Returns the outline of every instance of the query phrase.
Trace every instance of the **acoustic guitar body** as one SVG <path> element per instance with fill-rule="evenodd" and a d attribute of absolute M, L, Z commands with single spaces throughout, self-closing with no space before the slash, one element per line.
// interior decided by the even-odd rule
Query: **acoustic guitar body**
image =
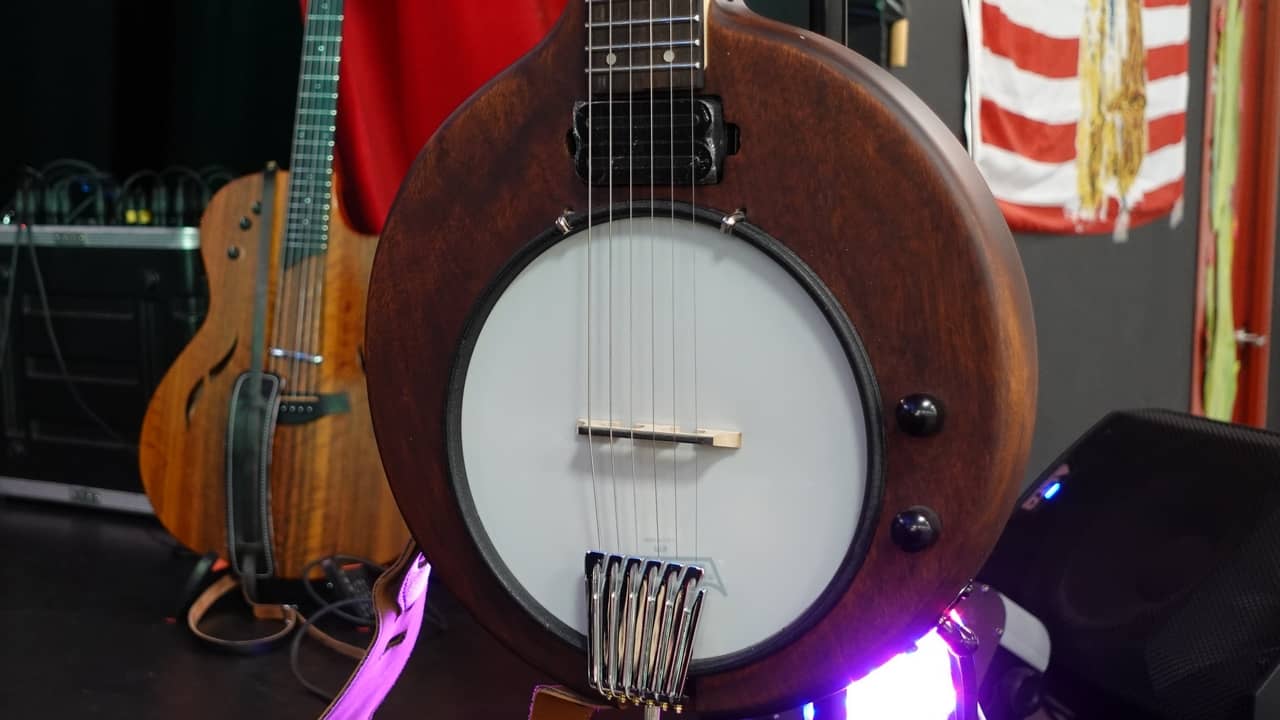
<path fill-rule="evenodd" d="M 779 711 L 836 691 L 927 634 L 951 607 L 993 547 L 1016 500 L 1031 442 L 1037 379 L 1032 309 L 1016 246 L 988 189 L 961 145 L 917 97 L 879 67 L 828 39 L 759 17 L 737 1 L 653 3 L 688 40 L 675 44 L 676 30 L 650 33 L 649 3 L 572 1 L 548 38 L 458 109 L 426 144 L 401 187 L 379 244 L 371 279 L 367 336 L 370 401 L 383 464 L 405 520 L 441 579 L 493 633 L 555 681 L 597 697 L 586 631 L 591 600 L 582 557 L 588 551 L 701 565 L 707 594 L 689 667 L 686 714 L 739 717 Z M 663 165 L 643 133 L 691 132 L 690 123 L 672 120 L 680 98 L 714 101 L 727 129 L 715 180 L 696 184 L 644 174 Z M 681 63 L 691 47 L 705 50 L 689 84 L 618 72 L 606 86 L 607 69 Z M 585 145 L 618 160 L 614 182 L 584 181 L 574 127 L 598 133 Z M 584 124 L 574 114 L 587 99 L 613 100 Z M 626 48 L 658 44 L 643 60 Z M 610 127 L 628 140 L 600 140 Z"/>
<path fill-rule="evenodd" d="M 386 482 L 374 441 L 368 410 L 362 354 L 367 283 L 377 238 L 353 233 L 342 217 L 334 191 L 327 254 L 308 258 L 280 273 L 290 174 L 275 171 L 270 192 L 264 192 L 264 174 L 241 177 L 224 186 L 213 197 L 200 226 L 201 248 L 209 284 L 210 304 L 204 323 L 164 376 L 150 402 L 140 436 L 140 467 L 144 488 L 159 520 L 184 545 L 199 552 L 212 551 L 227 556 L 227 431 L 232 393 L 238 377 L 254 365 L 255 299 L 261 281 L 266 292 L 262 349 L 256 362 L 268 370 L 279 364 L 283 376 L 295 369 L 268 356 L 281 316 L 295 317 L 299 304 L 295 298 L 281 299 L 281 287 L 296 288 L 307 273 L 312 287 L 323 286 L 314 307 L 306 309 L 305 332 L 314 333 L 323 363 L 309 369 L 308 390 L 347 397 L 348 408 L 304 424 L 277 425 L 271 447 L 269 496 L 275 576 L 297 579 L 307 562 L 336 553 L 359 555 L 382 563 L 394 558 L 407 540 L 407 532 Z M 288 403 L 292 383 L 286 380 L 282 401 Z"/>

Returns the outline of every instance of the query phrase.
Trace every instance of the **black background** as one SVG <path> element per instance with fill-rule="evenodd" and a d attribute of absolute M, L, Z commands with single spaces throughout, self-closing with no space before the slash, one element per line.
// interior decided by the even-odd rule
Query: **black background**
<path fill-rule="evenodd" d="M 39 168 L 58 157 L 82 159 L 120 180 L 139 169 L 161 170 L 175 164 L 196 168 L 218 163 L 239 174 L 256 170 L 270 159 L 287 166 L 301 43 L 300 5 L 292 0 L 6 0 L 0 4 L 0 68 L 4 68 L 4 108 L 0 122 L 0 196 L 8 199 L 23 163 Z"/>

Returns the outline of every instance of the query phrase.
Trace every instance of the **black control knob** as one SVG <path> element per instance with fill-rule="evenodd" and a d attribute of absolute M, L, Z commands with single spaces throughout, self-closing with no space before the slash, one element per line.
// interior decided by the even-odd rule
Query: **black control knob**
<path fill-rule="evenodd" d="M 940 533 L 940 522 L 938 516 L 930 507 L 917 506 L 898 513 L 893 519 L 890 530 L 892 540 L 902 549 L 908 552 L 919 552 L 933 545 L 937 540 Z"/>
<path fill-rule="evenodd" d="M 933 435 L 941 430 L 944 422 L 944 413 L 941 403 L 933 396 L 926 394 L 912 394 L 899 400 L 896 410 L 896 415 L 899 426 L 903 431 L 911 435 L 922 437 Z"/>

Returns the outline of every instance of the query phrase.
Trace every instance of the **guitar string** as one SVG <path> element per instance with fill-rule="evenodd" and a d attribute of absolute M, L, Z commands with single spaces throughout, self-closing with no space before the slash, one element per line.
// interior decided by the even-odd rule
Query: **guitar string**
<path fill-rule="evenodd" d="M 309 265 L 307 250 L 310 241 L 308 216 L 289 207 L 285 244 L 292 246 L 294 261 L 290 266 L 295 281 L 293 337 L 286 349 L 290 354 L 290 373 L 285 385 L 290 394 L 300 391 L 303 380 L 303 369 L 301 359 L 308 288 L 307 272 Z M 314 191 L 314 172 L 308 155 L 305 151 L 308 145 L 305 138 L 299 144 L 290 175 L 292 188 L 288 198 L 291 205 L 293 200 L 311 196 Z M 323 59 L 316 55 L 317 49 L 325 46 L 317 40 L 318 34 L 309 34 L 304 40 L 304 51 L 311 60 L 309 64 L 314 71 L 323 72 Z M 308 104 L 299 124 L 310 126 L 313 134 L 315 130 L 314 120 L 321 109 L 315 106 L 316 99 L 303 92 L 302 97 Z M 300 192 L 292 192 L 299 185 L 300 180 L 303 187 Z M 317 29 L 325 27 L 326 21 L 320 20 Z"/>
<path fill-rule="evenodd" d="M 314 218 L 307 200 L 316 196 L 319 171 L 315 150 L 318 121 L 327 108 L 324 99 L 304 89 L 309 111 L 300 124 L 311 128 L 301 141 L 291 177 L 301 180 L 301 192 L 290 192 L 289 223 L 292 231 L 286 235 L 287 240 L 295 243 L 296 262 L 292 265 L 298 288 L 297 304 L 298 320 L 295 330 L 295 342 L 287 348 L 294 353 L 311 354 L 308 346 L 309 322 L 312 310 L 314 286 L 313 272 L 317 262 L 312 252 L 315 238 Z M 312 72 L 332 76 L 325 50 L 332 56 L 331 39 L 334 34 L 328 17 L 330 0 L 313 0 L 324 18 L 317 21 L 314 34 L 308 35 L 305 42 Z M 304 424 L 291 434 L 290 453 L 294 461 L 289 467 L 291 471 L 307 475 L 315 458 L 306 452 L 313 434 L 312 426 Z M 313 364 L 295 354 L 292 363 L 291 387 L 288 394 L 298 398 L 308 392 Z M 301 512 L 309 512 L 311 508 L 303 507 Z M 332 122 L 332 114 L 324 121 Z"/>
<path fill-rule="evenodd" d="M 613 1 L 607 0 L 608 16 L 607 64 L 608 84 L 607 104 L 608 110 L 607 164 L 608 200 L 607 207 L 608 229 L 608 277 L 606 286 L 608 319 L 606 325 L 608 345 L 608 406 L 610 474 L 615 525 L 615 546 L 621 555 L 620 525 L 617 484 L 613 408 L 614 383 L 612 374 L 614 350 L 613 313 L 613 278 L 614 272 L 613 257 L 614 235 L 613 210 L 614 186 L 614 124 L 613 119 L 614 77 L 617 55 L 614 49 L 614 38 Z"/>
<path fill-rule="evenodd" d="M 326 122 L 331 130 L 316 134 L 312 141 L 313 150 L 310 154 L 314 168 L 324 172 L 314 172 L 308 197 L 313 199 L 307 209 L 313 225 L 319 223 L 319 231 L 312 227 L 310 235 L 322 246 L 315 255 L 307 255 L 309 288 L 308 297 L 310 305 L 307 315 L 308 346 L 302 351 L 312 356 L 323 356 L 322 334 L 325 276 L 329 247 L 331 243 L 330 212 L 335 198 L 332 172 L 334 152 L 328 143 L 336 137 L 337 97 L 338 84 L 335 80 L 332 92 L 318 101 L 320 109 L 329 111 Z M 342 46 L 341 20 L 329 20 L 323 37 L 331 44 L 331 51 L 322 61 L 325 74 L 334 78 L 339 77 Z M 320 366 L 308 362 L 304 368 L 304 381 L 299 388 L 306 395 L 319 394 Z M 329 13 L 341 17 L 342 0 L 332 0 L 338 4 L 338 13 Z M 316 199 L 322 200 L 316 208 Z"/>
<path fill-rule="evenodd" d="M 313 271 L 317 263 L 313 252 L 316 239 L 312 205 L 318 188 L 319 163 L 315 159 L 316 136 L 321 134 L 319 126 L 326 109 L 322 98 L 309 94 L 310 111 L 307 122 L 312 130 L 300 145 L 300 156 L 297 161 L 303 186 L 301 192 L 291 194 L 291 201 L 296 201 L 300 206 L 290 208 L 290 217 L 296 233 L 291 236 L 296 245 L 298 260 L 294 267 L 299 280 L 298 310 L 298 323 L 295 331 L 296 340 L 290 349 L 302 355 L 313 354 L 308 346 L 314 287 Z M 313 68 L 321 74 L 329 71 L 326 50 L 331 52 L 329 19 L 325 18 L 318 23 L 317 34 L 308 39 L 308 51 L 313 57 Z M 301 357 L 295 356 L 297 366 L 291 379 L 293 386 L 291 394 L 297 398 L 308 391 L 312 364 Z M 328 4 L 316 0 L 318 6 L 327 14 Z"/>
<path fill-rule="evenodd" d="M 671 224 L 670 247 L 671 322 L 672 334 L 672 415 L 671 420 L 674 431 L 679 429 L 678 414 L 676 403 L 678 380 L 678 369 L 676 363 L 677 331 L 676 324 L 676 284 L 675 261 L 676 226 L 675 215 L 675 171 L 676 159 L 675 136 L 675 72 L 674 53 L 675 25 L 674 0 L 668 0 L 669 6 L 668 40 L 671 47 L 672 59 L 669 63 L 669 77 L 668 81 L 669 99 L 669 135 L 670 214 Z M 679 559 L 679 528 L 678 445 L 673 431 L 672 438 L 672 483 L 674 510 L 674 557 Z"/>
<path fill-rule="evenodd" d="M 656 268 L 656 207 L 652 207 L 649 216 L 650 266 L 650 289 L 651 309 L 650 313 L 651 387 L 651 429 L 656 432 Z M 648 67 L 650 151 L 649 165 L 651 207 L 656 200 L 656 177 L 658 172 L 656 164 L 656 117 L 654 71 L 655 63 L 649 62 Z M 658 473 L 657 439 L 651 442 L 653 477 L 655 534 L 654 539 L 654 558 L 661 557 L 661 533 Z M 649 46 L 654 46 L 654 7 L 657 0 L 649 0 Z"/>
<path fill-rule="evenodd" d="M 280 263 L 281 283 L 277 302 L 282 314 L 276 346 L 288 352 L 299 350 L 298 343 L 289 341 L 290 333 L 296 337 L 300 329 L 300 320 L 292 320 L 293 308 L 286 308 L 290 301 L 300 309 L 302 294 L 305 290 L 302 277 L 296 270 L 300 249 L 297 245 L 297 214 L 292 206 L 293 199 L 299 195 L 293 191 L 306 181 L 306 162 L 302 156 L 305 149 L 314 102 L 306 92 L 306 76 L 317 72 L 317 65 L 312 46 L 325 21 L 316 18 L 317 12 L 308 12 L 303 38 L 302 76 L 299 81 L 297 124 L 293 159 L 287 178 L 288 186 L 279 190 L 285 192 L 284 215 L 282 221 L 284 250 Z M 281 394 L 292 393 L 297 379 L 299 364 L 295 355 L 287 354 L 280 361 Z M 288 442 L 281 454 L 288 468 L 299 470 L 301 455 L 300 443 Z M 294 324 L 293 328 L 287 327 L 291 319 Z M 284 497 L 285 505 L 291 501 Z"/>
<path fill-rule="evenodd" d="M 289 230 L 290 214 L 287 200 L 298 168 L 290 167 L 288 177 L 289 187 L 276 187 L 276 195 L 284 191 L 286 198 L 284 217 L 279 219 L 280 225 L 284 229 L 283 242 L 278 263 L 276 285 L 275 318 L 272 326 L 270 347 L 284 347 L 287 336 L 286 324 L 288 315 L 284 309 L 291 294 L 291 283 L 287 269 L 292 257 L 292 249 L 288 241 L 290 236 Z M 305 135 L 304 122 L 307 98 L 301 91 L 310 68 L 310 54 L 306 45 L 306 38 L 312 35 L 315 21 L 309 12 L 304 19 L 302 54 L 300 61 L 300 74 L 299 91 L 295 101 L 295 125 L 291 149 L 296 162 L 301 135 Z M 265 366 L 270 365 L 273 370 L 283 377 L 287 376 L 289 366 L 287 357 L 279 358 L 272 356 L 268 350 Z M 267 198 L 264 194 L 263 201 L 276 205 L 274 198 Z M 270 253 L 272 249 L 269 245 L 259 250 Z M 270 238 L 272 229 L 268 228 L 267 233 Z"/>
<path fill-rule="evenodd" d="M 690 164 L 691 180 L 690 201 L 693 213 L 696 219 L 696 183 L 697 159 L 696 155 L 695 98 L 696 72 L 694 67 L 695 63 L 700 62 L 705 65 L 705 49 L 701 61 L 697 60 L 699 55 L 695 27 L 698 23 L 690 23 L 690 30 L 690 125 Z M 698 332 L 697 313 L 697 246 L 693 246 L 690 266 L 691 276 L 691 319 L 693 327 L 692 339 L 693 371 L 692 385 L 693 391 L 693 431 L 698 432 L 698 360 L 697 343 Z M 699 536 L 698 519 L 700 480 L 698 470 L 698 451 L 699 445 L 695 443 L 693 447 L 694 525 L 694 549 L 692 557 L 697 561 Z M 707 20 L 704 16 L 701 23 L 704 28 Z"/>
<path fill-rule="evenodd" d="M 318 368 L 311 358 L 321 354 L 316 339 L 317 322 L 315 314 L 322 305 L 322 288 L 325 252 L 320 246 L 327 241 L 327 213 L 318 212 L 316 200 L 328 196 L 332 185 L 323 158 L 327 153 L 318 139 L 327 135 L 330 127 L 336 128 L 336 102 L 331 105 L 330 97 L 313 97 L 313 126 L 316 130 L 308 139 L 305 166 L 307 170 L 306 193 L 298 199 L 304 204 L 300 251 L 303 290 L 300 311 L 299 343 L 294 349 L 302 354 L 294 396 L 310 395 L 313 391 Z M 333 20 L 329 17 L 332 4 L 342 0 L 316 0 L 327 17 L 321 22 L 321 33 L 315 41 L 316 60 L 320 70 L 328 79 L 338 75 L 337 62 L 340 51 L 338 33 Z M 304 435 L 311 436 L 313 426 L 306 424 Z"/>
<path fill-rule="evenodd" d="M 587 438 L 592 480 L 592 493 L 595 522 L 596 547 L 602 549 L 601 539 L 602 535 L 600 515 L 599 494 L 594 448 L 594 435 L 590 428 L 592 423 L 591 400 L 591 346 L 592 254 L 591 250 L 592 240 L 593 189 L 594 181 L 594 124 L 593 120 L 594 62 L 594 30 L 591 26 L 594 20 L 594 7 L 590 0 L 586 0 L 588 12 L 587 33 L 587 107 L 588 111 L 587 130 L 588 161 L 587 168 L 586 257 L 586 397 L 587 403 L 586 420 L 588 424 Z"/>
<path fill-rule="evenodd" d="M 634 203 L 634 60 L 634 3 L 627 3 L 628 50 L 627 54 L 628 98 L 627 122 L 628 126 L 628 212 L 627 216 L 628 272 L 628 424 L 631 429 L 630 446 L 632 478 L 632 499 L 634 543 L 634 554 L 638 557 L 641 553 L 639 537 L 637 451 L 635 443 L 635 416 L 634 393 L 635 357 L 634 348 L 634 244 L 635 226 Z"/>
<path fill-rule="evenodd" d="M 318 234 L 313 227 L 312 234 L 324 245 L 317 254 L 308 257 L 308 273 L 313 278 L 312 287 L 309 291 L 311 306 L 308 325 L 310 335 L 308 347 L 303 351 L 313 356 L 324 356 L 322 340 L 323 330 L 324 295 L 328 254 L 331 244 L 330 209 L 336 202 L 335 187 L 333 181 L 333 147 L 336 143 L 337 98 L 342 49 L 342 36 L 343 0 L 328 0 L 322 9 L 328 8 L 330 3 L 335 6 L 328 14 L 337 16 L 329 21 L 324 36 L 327 43 L 332 43 L 332 50 L 323 62 L 324 72 L 335 80 L 331 91 L 327 97 L 319 98 L 321 107 L 328 110 L 326 132 L 318 133 L 312 144 L 316 149 L 312 154 L 312 162 L 324 171 L 316 174 L 312 184 L 313 189 L 307 196 L 323 200 L 318 209 L 314 198 L 310 209 L 313 225 L 318 219 L 320 226 Z M 319 402 L 321 366 L 314 363 L 307 363 L 305 367 L 306 378 L 301 389 L 307 396 L 316 395 Z M 316 448 L 316 436 L 321 432 L 315 423 L 307 423 L 305 436 L 308 448 Z M 313 465 L 320 459 L 308 453 L 308 463 Z M 322 362 L 336 362 L 337 358 L 322 357 Z"/>
<path fill-rule="evenodd" d="M 306 357 L 296 357 L 297 369 L 293 397 L 300 398 L 312 393 L 318 368 L 311 358 L 321 353 L 313 340 L 318 323 L 315 318 L 316 308 L 320 308 L 325 254 L 315 246 L 324 239 L 323 227 L 327 222 L 327 215 L 318 216 L 315 199 L 326 194 L 321 190 L 330 183 L 319 158 L 326 153 L 319 148 L 318 138 L 328 134 L 324 131 L 313 131 L 304 143 L 306 176 L 305 193 L 295 196 L 303 206 L 301 217 L 303 221 L 299 248 L 301 283 L 298 336 L 299 341 L 292 349 Z M 314 66 L 328 79 L 338 74 L 335 59 L 340 51 L 337 45 L 339 32 L 331 18 L 333 3 L 341 4 L 341 0 L 314 0 L 325 17 L 319 23 L 319 34 L 311 40 L 316 59 Z M 291 469 L 309 476 L 319 458 L 307 448 L 315 448 L 316 426 L 311 423 L 305 423 L 293 434 L 296 463 Z M 336 126 L 336 102 L 330 109 L 330 99 L 312 94 L 310 121 L 313 129 Z M 307 506 L 300 510 L 305 513 L 314 512 L 314 507 Z M 315 493 L 305 493 L 304 498 L 315 498 Z"/>

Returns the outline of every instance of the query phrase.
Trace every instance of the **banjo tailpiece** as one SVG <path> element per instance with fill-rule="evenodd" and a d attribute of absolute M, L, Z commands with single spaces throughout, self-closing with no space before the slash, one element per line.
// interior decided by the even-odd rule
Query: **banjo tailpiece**
<path fill-rule="evenodd" d="M 607 700 L 623 705 L 628 703 L 654 709 L 682 711 L 687 701 L 684 691 L 696 631 L 706 592 L 699 587 L 704 571 L 696 566 L 591 551 L 586 554 L 585 569 L 588 615 L 588 684 Z"/>

